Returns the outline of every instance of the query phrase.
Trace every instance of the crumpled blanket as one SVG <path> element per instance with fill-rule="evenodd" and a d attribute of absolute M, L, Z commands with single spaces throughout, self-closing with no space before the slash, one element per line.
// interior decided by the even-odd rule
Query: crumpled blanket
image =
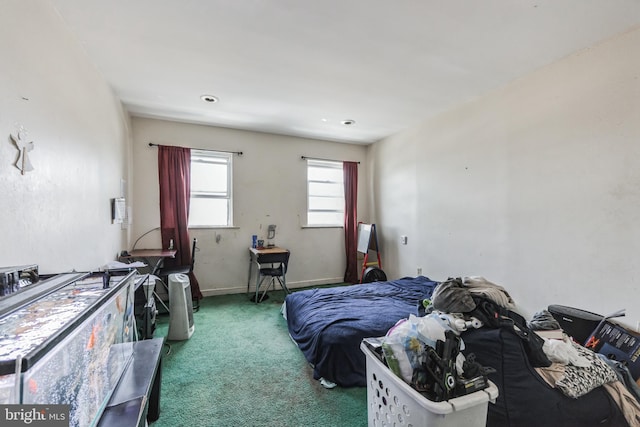
<path fill-rule="evenodd" d="M 629 426 L 636 426 L 640 425 L 640 404 L 636 398 L 630 392 L 620 380 L 604 385 L 605 389 L 614 400 L 622 412 Z"/>
<path fill-rule="evenodd" d="M 538 367 L 534 369 L 551 385 L 559 390 L 568 397 L 577 398 L 586 394 L 596 388 L 610 382 L 618 380 L 615 371 L 599 358 L 594 352 L 579 345 L 571 341 L 571 345 L 577 350 L 578 355 L 582 358 L 586 359 L 589 363 L 587 367 L 569 365 L 565 365 L 558 363 L 554 363 L 548 367 Z"/>
<path fill-rule="evenodd" d="M 557 330 L 562 329 L 558 322 L 549 311 L 545 309 L 535 313 L 532 318 L 528 323 L 529 328 L 535 331 L 538 330 Z"/>
<path fill-rule="evenodd" d="M 443 312 L 456 313 L 466 313 L 475 309 L 476 305 L 472 296 L 479 296 L 489 300 L 500 306 L 511 310 L 515 310 L 515 304 L 513 300 L 506 290 L 501 286 L 493 283 L 480 276 L 468 276 L 463 278 L 450 278 L 446 281 L 439 284 L 434 291 L 432 297 L 432 304 L 435 309 Z"/>
<path fill-rule="evenodd" d="M 490 300 L 501 306 L 511 310 L 515 310 L 515 303 L 504 287 L 491 282 L 480 276 L 469 276 L 463 278 L 463 285 L 467 287 L 470 293 L 473 295 L 481 296 Z"/>
<path fill-rule="evenodd" d="M 556 386 L 562 390 L 567 396 L 576 398 L 583 395 L 601 385 L 617 380 L 617 374 L 592 351 L 581 346 L 571 341 L 571 343 L 578 352 L 578 355 L 590 361 L 590 365 L 586 367 L 570 365 L 566 365 L 564 376 L 560 380 L 556 381 Z"/>
<path fill-rule="evenodd" d="M 640 403 L 626 386 L 617 378 L 615 380 L 604 383 L 602 386 L 616 403 L 622 412 L 629 426 L 636 426 L 640 425 Z M 555 362 L 551 367 L 541 368 L 534 368 L 551 387 L 556 387 L 558 382 L 564 379 L 565 371 L 566 366 Z M 596 358 L 600 358 L 600 356 L 594 354 Z M 564 394 L 564 388 L 561 389 Z"/>
<path fill-rule="evenodd" d="M 569 338 L 561 340 L 553 339 L 545 339 L 542 349 L 551 362 L 560 363 L 566 365 L 572 365 L 586 368 L 590 365 L 590 361 L 586 358 L 581 356 Z"/>
<path fill-rule="evenodd" d="M 471 296 L 470 292 L 463 284 L 461 278 L 449 278 L 448 280 L 439 284 L 433 292 L 431 300 L 433 308 L 441 312 L 456 313 L 466 313 L 475 309 L 476 305 Z"/>

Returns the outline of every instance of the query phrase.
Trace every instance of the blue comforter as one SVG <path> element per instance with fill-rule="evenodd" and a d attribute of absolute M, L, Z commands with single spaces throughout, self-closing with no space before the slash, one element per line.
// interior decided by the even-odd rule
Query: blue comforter
<path fill-rule="evenodd" d="M 365 356 L 358 347 L 363 338 L 384 336 L 397 321 L 417 313 L 419 301 L 431 296 L 437 283 L 421 276 L 414 278 L 405 278 L 393 281 L 326 288 L 312 289 L 294 292 L 286 297 L 286 313 L 289 333 L 314 369 L 314 379 L 324 378 L 343 387 L 366 386 L 366 365 Z"/>

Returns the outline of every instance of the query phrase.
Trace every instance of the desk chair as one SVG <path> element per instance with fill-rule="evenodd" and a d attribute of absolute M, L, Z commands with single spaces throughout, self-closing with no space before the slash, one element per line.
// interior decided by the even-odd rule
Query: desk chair
<path fill-rule="evenodd" d="M 258 254 L 257 261 L 260 267 L 258 271 L 259 277 L 259 281 L 256 290 L 254 302 L 259 303 L 263 300 L 268 290 L 273 286 L 275 291 L 275 282 L 277 281 L 283 290 L 288 294 L 290 293 L 286 285 L 286 272 L 288 267 L 288 263 L 290 255 L 290 250 L 285 252 L 279 253 L 274 253 Z M 267 279 L 269 280 L 269 284 L 264 289 L 261 296 L 259 298 L 260 289 L 263 283 Z M 269 267 L 263 266 L 267 264 L 271 265 Z"/>
<path fill-rule="evenodd" d="M 160 278 L 163 285 L 168 295 L 168 277 L 172 274 L 183 274 L 188 275 L 193 271 L 195 263 L 195 255 L 199 248 L 197 248 L 197 239 L 193 238 L 191 253 L 191 263 L 188 265 L 175 266 L 167 267 L 160 267 L 157 271 L 156 275 Z M 168 313 L 170 311 L 164 303 L 163 304 Z M 194 310 L 197 310 L 198 307 L 194 306 Z"/>

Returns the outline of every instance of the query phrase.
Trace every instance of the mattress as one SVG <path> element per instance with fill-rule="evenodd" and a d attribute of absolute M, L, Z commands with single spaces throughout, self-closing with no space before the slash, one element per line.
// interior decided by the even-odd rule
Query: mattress
<path fill-rule="evenodd" d="M 313 369 L 314 378 L 329 381 L 343 387 L 366 386 L 366 358 L 359 347 L 363 338 L 384 336 L 391 327 L 400 319 L 408 318 L 410 314 L 418 314 L 418 307 L 425 298 L 430 298 L 437 283 L 424 276 L 419 276 L 390 281 L 297 291 L 287 296 L 285 301 L 287 322 L 289 333 L 298 346 Z"/>

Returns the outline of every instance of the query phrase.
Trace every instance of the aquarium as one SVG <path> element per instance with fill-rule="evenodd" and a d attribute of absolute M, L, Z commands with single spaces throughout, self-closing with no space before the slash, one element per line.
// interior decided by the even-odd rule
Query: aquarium
<path fill-rule="evenodd" d="M 12 305 L 9 312 L 4 312 L 0 317 L 0 404 L 70 404 L 70 426 L 79 427 L 95 425 L 132 356 L 134 332 L 134 272 L 104 273 L 69 273 L 56 276 L 39 285 L 38 296 L 30 300 L 24 300 Z"/>

